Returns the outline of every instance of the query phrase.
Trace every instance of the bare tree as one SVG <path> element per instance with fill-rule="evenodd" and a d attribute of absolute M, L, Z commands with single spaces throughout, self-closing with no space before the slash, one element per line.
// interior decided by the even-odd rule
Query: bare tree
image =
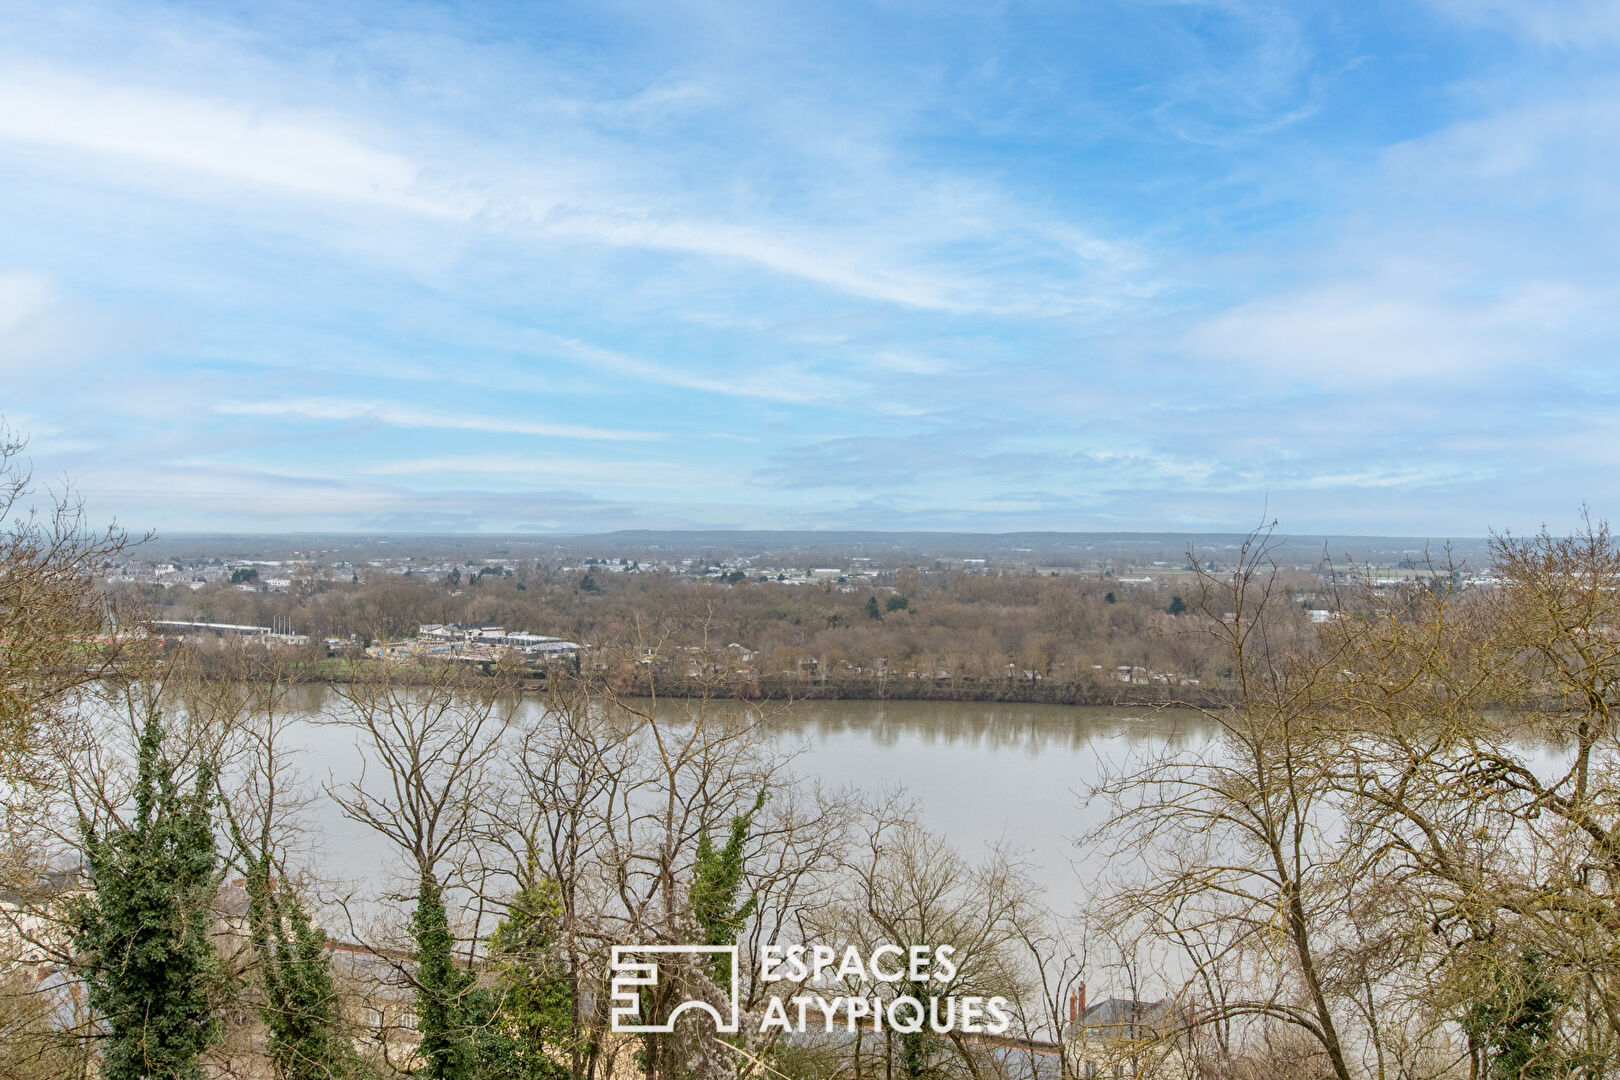
<path fill-rule="evenodd" d="M 1258 1018 L 1296 1026 L 1318 1043 L 1338 1080 L 1349 1080 L 1352 1070 L 1332 963 L 1348 878 L 1341 848 L 1333 842 L 1323 761 L 1338 747 L 1337 726 L 1324 710 L 1324 693 L 1341 661 L 1335 650 L 1296 650 L 1293 636 L 1278 633 L 1279 603 L 1267 529 L 1248 536 L 1229 576 L 1201 572 L 1196 608 L 1228 653 L 1238 696 L 1235 707 L 1206 712 L 1219 727 L 1220 737 L 1208 747 L 1166 754 L 1100 786 L 1095 794 L 1114 799 L 1118 814 L 1092 840 L 1143 862 L 1146 872 L 1119 887 L 1112 903 L 1120 923 L 1137 921 L 1178 944 L 1193 965 L 1182 997 L 1187 1023 L 1216 1028 L 1229 1041 L 1231 1021 Z M 1246 966 L 1255 977 L 1234 978 Z"/>
<path fill-rule="evenodd" d="M 0 885 L 25 888 L 38 873 L 38 805 L 53 782 L 52 732 L 72 720 L 77 694 L 112 671 L 139 630 L 130 612 L 112 610 L 99 580 L 133 542 L 116 525 L 92 528 L 83 503 L 69 488 L 39 490 L 22 455 L 25 443 L 0 424 L 0 804 L 4 839 L 0 841 Z"/>
<path fill-rule="evenodd" d="M 1464 591 L 1458 569 L 1444 565 L 1427 587 L 1371 593 L 1362 599 L 1355 658 L 1335 684 L 1346 713 L 1355 717 L 1354 750 L 1335 762 L 1334 784 L 1344 795 L 1349 832 L 1367 860 L 1359 876 L 1359 923 L 1399 961 L 1377 975 L 1380 994 L 1401 986 L 1435 1024 L 1462 1021 L 1471 1071 L 1483 1071 L 1516 1007 L 1493 988 L 1521 981 L 1524 965 L 1533 964 L 1548 1011 L 1540 1060 L 1549 1068 L 1609 1060 L 1620 1045 L 1620 991 L 1613 960 L 1617 950 L 1620 804 L 1613 685 L 1620 662 L 1614 631 L 1620 611 L 1612 586 L 1620 572 L 1620 553 L 1605 526 L 1589 524 L 1574 537 L 1497 538 L 1489 582 Z"/>
<path fill-rule="evenodd" d="M 407 964 L 397 951 L 373 945 L 376 956 L 390 960 L 397 980 L 415 992 L 421 1036 L 419 1053 L 429 1074 L 439 1078 L 467 1076 L 473 1064 L 465 1001 L 474 981 L 464 972 L 476 955 L 482 910 L 474 904 L 472 925 L 458 934 L 452 920 L 451 898 L 465 894 L 477 900 L 490 870 L 471 857 L 490 802 L 493 763 L 501 746 L 513 699 L 504 680 L 475 676 L 449 663 L 403 672 L 385 663 L 341 688 L 345 706 L 336 719 L 358 731 L 365 761 L 360 780 L 329 793 L 346 815 L 378 832 L 404 857 L 414 887 L 411 893 L 394 894 L 395 901 L 414 900 L 410 936 L 415 944 Z"/>
<path fill-rule="evenodd" d="M 833 902 L 803 916 L 807 939 L 831 945 L 840 955 L 852 945 L 865 957 L 881 946 L 897 947 L 907 956 L 912 948 L 953 948 L 955 972 L 942 982 L 932 972 L 921 981 L 888 982 L 871 973 L 847 978 L 840 992 L 886 1004 L 901 995 L 917 998 L 926 1010 L 946 1009 L 938 1022 L 945 1027 L 956 997 L 1005 997 L 1011 1002 L 1033 1001 L 1037 984 L 1026 950 L 1038 939 L 1045 916 L 1022 864 L 1009 851 L 993 850 L 980 862 L 970 862 L 941 838 L 918 826 L 909 807 L 896 794 L 871 806 L 861 822 Z M 947 1033 L 897 1033 L 886 1024 L 873 1052 L 886 1076 L 1001 1075 L 1006 1065 L 998 1049 L 968 1034 L 958 1017 Z M 863 1074 L 866 1033 L 859 1024 L 853 1071 Z"/>

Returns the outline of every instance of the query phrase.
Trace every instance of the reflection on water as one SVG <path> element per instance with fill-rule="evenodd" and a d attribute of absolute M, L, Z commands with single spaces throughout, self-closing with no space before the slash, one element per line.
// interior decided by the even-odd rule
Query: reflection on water
<path fill-rule="evenodd" d="M 1071 914 L 1084 903 L 1085 883 L 1105 869 L 1073 843 L 1105 822 L 1111 809 L 1103 800 L 1086 799 L 1092 785 L 1164 749 L 1199 749 L 1216 737 L 1216 726 L 1194 710 L 941 702 L 805 701 L 789 705 L 713 702 L 706 707 L 720 718 L 763 714 L 783 749 L 794 752 L 790 770 L 807 781 L 876 794 L 904 790 L 925 826 L 971 857 L 996 844 L 1017 850 L 1053 910 Z M 329 798 L 318 794 L 305 813 L 320 837 L 318 873 L 355 883 L 360 894 L 376 896 L 409 881 L 409 873 L 375 833 L 343 817 Z M 339 709 L 338 694 L 324 686 L 298 687 L 292 704 L 311 719 L 290 734 L 306 751 L 298 766 L 314 788 L 358 779 L 363 762 L 354 730 L 318 719 Z M 1569 763 L 1569 745 L 1545 737 L 1520 743 L 1529 764 L 1543 775 L 1555 775 Z M 674 725 L 689 716 L 695 706 L 679 700 L 659 700 L 657 710 L 663 720 Z M 531 698 L 521 707 L 537 717 L 544 705 Z M 644 710 L 650 701 L 629 703 Z"/>
<path fill-rule="evenodd" d="M 773 726 L 794 734 L 820 738 L 859 732 L 877 746 L 896 747 L 911 739 L 996 751 L 1021 750 L 1029 754 L 1079 751 L 1096 738 L 1178 744 L 1190 737 L 1202 739 L 1211 731 L 1210 723 L 1194 710 L 1121 707 L 938 702 L 811 701 L 795 703 L 773 720 Z"/>
<path fill-rule="evenodd" d="M 859 732 L 876 745 L 895 746 L 909 738 L 996 750 L 1077 752 L 1097 737 L 1175 746 L 1207 739 L 1215 726 L 1195 709 L 1157 706 L 1076 706 L 983 702 L 827 700 L 751 703 L 720 699 L 700 705 L 680 698 L 657 701 L 657 715 L 668 722 L 689 718 L 700 706 L 711 716 L 764 716 L 770 727 L 786 736 L 818 738 Z M 289 707 L 313 718 L 330 710 L 337 693 L 321 683 L 293 688 Z M 543 707 L 539 698 L 526 698 L 522 711 L 535 715 Z M 627 705 L 644 709 L 653 703 L 647 699 L 627 699 Z"/>
<path fill-rule="evenodd" d="M 713 716 L 763 712 L 784 748 L 797 751 L 792 768 L 797 775 L 833 788 L 850 787 L 874 793 L 902 790 L 914 801 L 923 824 L 971 856 L 999 843 L 1021 851 L 1052 905 L 1065 910 L 1080 900 L 1079 879 L 1098 868 L 1074 866 L 1074 839 L 1103 822 L 1107 807 L 1084 798 L 1091 785 L 1132 757 L 1165 748 L 1196 745 L 1213 737 L 1214 726 L 1194 711 L 1150 708 L 943 702 L 810 701 L 760 706 L 722 700 L 707 706 Z M 400 870 L 374 834 L 343 818 L 324 796 L 310 807 L 311 822 L 324 834 L 329 873 L 378 885 Z M 300 766 L 311 781 L 342 784 L 358 777 L 362 761 L 352 729 L 313 723 L 301 726 L 294 740 L 308 751 Z M 291 705 L 314 720 L 337 705 L 335 692 L 324 686 L 299 687 Z M 691 713 L 690 703 L 663 699 L 656 705 L 661 718 L 676 723 Z M 530 699 L 523 708 L 538 713 L 542 703 Z"/>

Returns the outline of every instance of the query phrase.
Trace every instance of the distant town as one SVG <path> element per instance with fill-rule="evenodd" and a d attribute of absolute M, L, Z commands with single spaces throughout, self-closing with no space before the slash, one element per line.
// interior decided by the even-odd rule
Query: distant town
<path fill-rule="evenodd" d="M 1242 537 L 1133 534 L 953 534 L 638 533 L 576 538 L 427 537 L 175 538 L 134 548 L 108 574 L 108 585 L 137 597 L 155 613 L 154 630 L 179 639 L 246 638 L 310 651 L 314 659 L 431 659 L 528 668 L 538 676 L 559 662 L 621 672 L 625 690 L 716 678 L 738 693 L 778 695 L 954 697 L 1041 701 L 1148 700 L 1211 692 L 1222 684 L 1221 670 L 1193 634 L 1200 575 L 1219 575 L 1238 550 Z M 1436 545 L 1416 538 L 1279 538 L 1273 554 L 1301 626 L 1333 620 L 1347 585 L 1386 587 L 1442 575 L 1461 588 L 1490 583 L 1481 540 Z"/>

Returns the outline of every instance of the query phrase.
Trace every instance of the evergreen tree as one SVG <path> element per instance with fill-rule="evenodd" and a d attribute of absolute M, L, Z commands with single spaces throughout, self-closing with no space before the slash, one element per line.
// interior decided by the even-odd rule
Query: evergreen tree
<path fill-rule="evenodd" d="M 181 792 L 174 763 L 163 756 L 161 716 L 154 710 L 145 718 L 139 738 L 134 817 L 128 825 L 114 824 L 99 834 L 89 821 L 80 821 L 84 856 L 94 890 L 75 907 L 72 926 L 76 965 L 88 989 L 88 1003 L 105 1024 L 101 1070 L 104 1080 L 203 1080 L 201 1056 L 221 1032 L 214 1005 L 225 984 L 210 936 L 212 906 L 222 874 L 211 824 L 211 767 L 201 767 L 190 792 Z"/>
<path fill-rule="evenodd" d="M 552 1058 L 548 1050 L 563 1046 L 571 1034 L 573 998 L 555 952 L 561 913 L 560 899 L 554 882 L 544 881 L 522 890 L 514 897 L 507 916 L 497 925 L 488 942 L 489 987 L 472 990 L 465 1008 L 480 1080 L 560 1080 L 570 1074 L 568 1068 Z"/>
<path fill-rule="evenodd" d="M 555 953 L 561 914 L 560 899 L 554 882 L 544 881 L 519 891 L 508 913 L 488 940 L 488 986 L 475 989 L 467 997 L 466 1024 L 471 1030 L 479 1080 L 563 1080 L 571 1072 L 550 1053 L 565 1046 L 572 1033 L 573 999 L 566 976 Z"/>
<path fill-rule="evenodd" d="M 865 612 L 868 618 L 879 621 L 883 618 L 883 614 L 876 596 L 870 596 L 866 605 Z"/>
<path fill-rule="evenodd" d="M 297 896 L 276 890 L 271 878 L 271 859 L 266 855 L 245 855 L 249 931 L 264 999 L 259 1011 L 267 1030 L 267 1050 L 276 1076 L 282 1080 L 342 1080 L 354 1073 L 354 1050 L 341 1030 L 337 996 L 325 950 L 325 934 L 315 926 Z"/>
<path fill-rule="evenodd" d="M 504 1010 L 500 995 L 478 986 L 469 992 L 463 1002 L 462 1013 L 470 1038 L 470 1050 L 478 1080 L 560 1080 L 568 1071 L 547 1058 L 543 1045 L 530 1041 L 514 1028 Z"/>
<path fill-rule="evenodd" d="M 908 981 L 903 984 L 905 994 L 920 1002 L 923 1010 L 924 1025 L 920 1031 L 900 1033 L 898 1058 L 902 1074 L 909 1080 L 919 1080 L 930 1073 L 932 1040 L 927 1027 L 928 1011 L 934 999 L 927 984 Z M 904 1013 L 909 1014 L 908 1008 Z"/>
<path fill-rule="evenodd" d="M 731 819 L 727 840 L 724 846 L 717 851 L 708 833 L 699 838 L 690 893 L 691 913 L 704 933 L 704 943 L 710 945 L 734 945 L 738 934 L 754 912 L 757 901 L 752 895 L 739 905 L 738 893 L 745 881 L 744 850 L 753 818 L 765 803 L 768 794 L 762 790 L 750 810 Z M 716 981 L 724 986 L 729 985 L 732 973 L 729 959 L 720 955 L 714 958 L 711 971 Z"/>
<path fill-rule="evenodd" d="M 1564 1003 L 1563 994 L 1546 972 L 1540 956 L 1532 951 L 1521 956 L 1516 966 L 1497 970 L 1488 998 L 1475 1003 L 1463 1017 L 1463 1028 L 1473 1042 L 1483 1048 L 1487 1077 L 1497 1080 L 1540 1080 L 1571 1075 L 1575 1062 L 1560 1052 L 1554 1043 L 1560 1012 Z"/>
<path fill-rule="evenodd" d="M 421 1039 L 418 1052 L 424 1064 L 420 1074 L 430 1080 L 470 1080 L 475 1075 L 472 1044 L 467 1025 L 467 998 L 474 976 L 458 968 L 453 958 L 454 940 L 450 931 L 441 888 L 430 874 L 423 873 L 411 927 L 415 943 L 417 1020 Z"/>

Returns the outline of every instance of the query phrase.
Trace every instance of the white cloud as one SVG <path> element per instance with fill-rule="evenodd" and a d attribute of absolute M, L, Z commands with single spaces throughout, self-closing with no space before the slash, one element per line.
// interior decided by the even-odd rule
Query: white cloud
<path fill-rule="evenodd" d="M 1448 288 L 1447 274 L 1439 267 L 1409 266 L 1244 303 L 1204 321 L 1183 339 L 1183 347 L 1193 358 L 1225 362 L 1264 376 L 1320 386 L 1342 387 L 1482 374 L 1493 368 L 1533 366 L 1550 360 L 1566 343 L 1567 327 L 1606 310 L 1614 299 L 1561 281 L 1525 282 L 1487 294 L 1472 288 Z"/>
<path fill-rule="evenodd" d="M 1460 200 L 1484 197 L 1494 203 L 1552 202 L 1568 213 L 1571 199 L 1597 200 L 1610 209 L 1616 202 L 1615 181 L 1620 172 L 1620 93 L 1606 84 L 1565 100 L 1541 101 L 1500 110 L 1391 147 L 1383 156 L 1382 165 L 1399 192 L 1441 200 L 1449 208 Z"/>
<path fill-rule="evenodd" d="M 538 331 L 530 334 L 545 349 L 589 365 L 592 369 L 634 376 L 644 381 L 722 395 L 797 403 L 805 403 L 828 400 L 845 394 L 848 389 L 825 378 L 801 371 L 781 368 L 754 372 L 736 377 L 704 373 L 641 358 L 579 340 Z"/>
<path fill-rule="evenodd" d="M 863 257 L 859 250 L 825 239 L 810 243 L 796 242 L 779 229 L 762 230 L 722 221 L 658 220 L 594 213 L 561 217 L 547 224 L 548 231 L 604 243 L 723 258 L 752 263 L 781 274 L 812 281 L 858 297 L 935 310 L 976 310 L 980 306 L 953 295 L 946 287 L 915 272 L 885 270 L 881 262 Z"/>
<path fill-rule="evenodd" d="M 1472 24 L 1505 27 L 1540 44 L 1562 48 L 1588 48 L 1611 44 L 1620 39 L 1620 3 L 1615 0 L 1433 0 L 1439 8 L 1460 21 Z"/>
<path fill-rule="evenodd" d="M 406 157 L 367 145 L 318 118 L 124 85 L 118 86 L 44 72 L 13 70 L 0 77 L 0 138 L 131 158 L 168 167 L 300 194 L 375 204 L 437 217 L 462 218 L 469 212 L 423 192 L 419 167 Z"/>
<path fill-rule="evenodd" d="M 15 270 L 0 272 L 0 372 L 6 372 L 6 381 L 0 385 L 0 409 L 16 408 L 3 391 L 11 390 L 14 397 L 27 391 L 60 390 L 63 371 L 115 353 L 131 354 L 162 337 L 160 321 L 131 306 L 103 303 L 88 303 L 58 276 Z M 76 387 L 76 395 L 93 392 L 90 387 Z"/>
<path fill-rule="evenodd" d="M 228 415 L 255 416 L 324 421 L 368 421 L 395 426 L 429 429 L 471 430 L 494 433 L 591 440 L 644 441 L 664 438 L 663 433 L 517 420 L 422 409 L 400 404 L 336 399 L 301 399 L 280 401 L 226 402 L 215 407 L 216 412 Z"/>
<path fill-rule="evenodd" d="M 1348 472 L 1315 474 L 1297 480 L 1291 485 L 1279 484 L 1278 487 L 1295 486 L 1306 489 L 1340 488 L 1351 489 L 1401 489 L 1444 485 L 1451 486 L 1476 483 L 1491 480 L 1496 470 L 1485 468 L 1466 468 L 1441 464 L 1379 467 Z"/>
<path fill-rule="evenodd" d="M 55 291 L 50 280 L 43 276 L 30 273 L 13 271 L 0 273 L 0 335 L 12 330 L 30 318 L 44 311 L 55 300 Z"/>
<path fill-rule="evenodd" d="M 362 125 L 340 115 L 95 80 L 44 68 L 14 68 L 0 75 L 0 139 L 120 158 L 282 194 L 363 204 L 533 241 L 562 240 L 734 261 L 866 300 L 949 313 L 1058 314 L 1109 309 L 1125 299 L 1153 293 L 1155 285 L 1132 282 L 1142 267 L 1141 255 L 1060 219 L 1033 214 L 993 191 L 936 174 L 922 179 L 892 169 L 809 195 L 819 221 L 807 228 L 799 199 L 790 211 L 771 211 L 765 198 L 749 216 L 717 213 L 707 207 L 726 193 L 659 181 L 657 168 L 640 180 L 630 164 L 644 159 L 632 141 L 579 127 L 553 132 L 545 145 L 517 152 L 454 131 L 419 129 L 411 154 L 389 149 L 354 134 Z M 587 122 L 592 110 L 582 109 L 574 124 Z M 1020 274 L 1023 262 L 1044 268 Z"/>
<path fill-rule="evenodd" d="M 575 339 L 532 330 L 527 336 L 543 349 L 588 365 L 593 369 L 633 376 L 644 381 L 719 395 L 791 403 L 816 403 L 848 397 L 855 389 L 846 383 L 807 371 L 779 367 L 759 370 L 736 376 L 709 374 L 652 361 Z"/>
<path fill-rule="evenodd" d="M 360 474 L 374 476 L 411 476 L 447 473 L 480 476 L 501 476 L 571 482 L 588 482 L 595 486 L 665 489 L 684 486 L 711 491 L 719 485 L 740 483 L 740 477 L 671 461 L 647 460 L 608 461 L 599 459 L 501 455 L 454 455 L 389 461 L 357 470 Z"/>
<path fill-rule="evenodd" d="M 867 359 L 870 366 L 881 370 L 904 375 L 937 376 L 953 372 L 959 369 L 958 365 L 950 361 L 901 349 L 885 349 L 877 352 Z"/>

